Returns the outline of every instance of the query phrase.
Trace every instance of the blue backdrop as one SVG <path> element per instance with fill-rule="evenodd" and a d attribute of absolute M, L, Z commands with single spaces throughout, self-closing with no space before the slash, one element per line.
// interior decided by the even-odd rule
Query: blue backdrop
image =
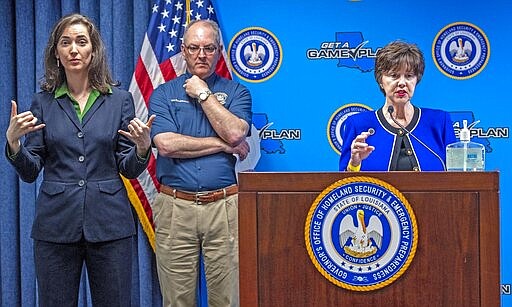
<path fill-rule="evenodd" d="M 506 238 L 512 227 L 507 221 L 512 215 L 512 209 L 506 205 L 512 200 L 510 185 L 512 174 L 507 154 L 512 148 L 509 138 L 508 89 L 511 67 L 508 39 L 512 26 L 508 21 L 512 13 L 512 3 L 504 1 L 482 1 L 449 2 L 438 0 L 414 2 L 402 0 L 385 1 L 369 0 L 354 1 L 338 0 L 316 1 L 267 0 L 253 1 L 219 0 L 214 2 L 227 50 L 233 56 L 238 53 L 246 32 L 266 45 L 265 55 L 276 60 L 261 70 L 253 70 L 235 57 L 230 63 L 235 71 L 234 77 L 250 89 L 254 100 L 255 124 L 261 136 L 261 158 L 255 170 L 262 171 L 338 171 L 339 144 L 335 131 L 349 106 L 373 109 L 379 108 L 384 101 L 373 76 L 372 64 L 374 52 L 392 40 L 401 39 L 418 44 L 425 54 L 426 70 L 413 99 L 415 105 L 442 109 L 451 112 L 456 127 L 465 118 L 471 123 L 480 120 L 472 129 L 473 139 L 486 145 L 486 170 L 500 170 L 502 306 L 511 306 L 512 262 L 509 256 L 512 246 Z M 0 78 L 0 115 L 1 147 L 5 146 L 5 132 L 9 117 L 10 99 L 17 98 L 21 110 L 28 109 L 32 95 L 42 74 L 42 53 L 51 27 L 60 16 L 73 12 L 80 12 L 94 18 L 106 42 L 112 69 L 124 88 L 128 87 L 151 12 L 151 1 L 132 0 L 112 1 L 87 0 L 79 1 L 16 1 L 1 0 L 0 11 L 5 25 L 0 38 L 0 66 L 4 71 Z M 35 306 L 35 284 L 29 235 L 37 186 L 20 182 L 5 159 L 0 159 L 0 275 L 1 283 L 0 306 Z M 135 306 L 159 306 L 160 300 L 152 252 L 141 230 L 136 250 L 133 302 Z M 450 35 L 461 36 L 472 42 L 472 57 L 483 59 L 460 69 L 461 75 L 451 75 L 449 66 L 445 71 L 446 54 L 435 48 L 449 39 Z M 87 290 L 82 288 L 81 305 L 89 304 Z"/>
<path fill-rule="evenodd" d="M 255 122 L 261 134 L 261 159 L 256 169 L 260 171 L 338 171 L 339 153 L 336 144 L 340 141 L 330 135 L 332 126 L 342 120 L 348 105 L 354 104 L 373 109 L 382 107 L 384 100 L 368 64 L 372 59 L 372 52 L 393 40 L 400 39 L 416 43 L 425 53 L 426 67 L 423 79 L 417 87 L 413 101 L 414 105 L 443 109 L 451 113 L 456 128 L 466 118 L 470 124 L 480 120 L 471 130 L 474 141 L 482 143 L 486 146 L 486 170 L 500 170 L 502 306 L 512 306 L 510 287 L 512 283 L 512 260 L 510 256 L 512 245 L 508 240 L 512 225 L 508 221 L 512 216 L 512 193 L 511 189 L 512 171 L 509 155 L 512 145 L 509 138 L 510 118 L 508 91 L 511 79 L 509 75 L 512 70 L 509 39 L 512 28 L 509 18 L 512 14 L 512 4 L 508 1 L 441 1 L 372 0 L 350 1 L 345 0 L 311 1 L 254 1 L 251 5 L 234 0 L 221 0 L 217 7 L 225 41 L 234 44 L 239 33 L 248 28 L 257 28 L 275 36 L 282 53 L 281 65 L 271 77 L 250 81 L 240 72 L 241 81 L 250 88 L 254 101 Z M 450 38 L 450 35 L 465 37 L 474 43 L 472 57 L 484 59 L 460 68 L 461 75 L 453 75 L 443 69 L 442 52 L 436 52 L 435 47 Z M 322 55 L 321 50 L 333 49 L 328 43 L 348 43 L 345 48 L 340 44 L 339 48 L 354 50 L 360 42 L 368 52 L 340 58 L 325 52 L 322 58 L 314 58 L 315 54 Z"/>

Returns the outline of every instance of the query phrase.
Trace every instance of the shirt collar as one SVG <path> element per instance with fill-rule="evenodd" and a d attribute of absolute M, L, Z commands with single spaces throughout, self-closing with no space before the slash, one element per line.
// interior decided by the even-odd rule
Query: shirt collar
<path fill-rule="evenodd" d="M 204 80 L 207 84 L 209 87 L 212 84 L 214 84 L 217 77 L 218 77 L 216 72 L 214 72 Z M 185 73 L 185 78 L 187 79 L 193 76 L 192 75 L 188 70 Z"/>
<path fill-rule="evenodd" d="M 70 98 L 72 97 L 69 91 L 69 89 L 66 82 L 65 82 L 55 90 L 54 96 L 55 98 L 59 98 L 65 95 L 69 96 Z M 91 95 L 96 98 L 100 96 L 100 92 L 96 89 L 93 89 L 92 88 L 90 96 Z M 112 89 L 110 86 L 108 92 L 110 94 L 112 93 Z"/>

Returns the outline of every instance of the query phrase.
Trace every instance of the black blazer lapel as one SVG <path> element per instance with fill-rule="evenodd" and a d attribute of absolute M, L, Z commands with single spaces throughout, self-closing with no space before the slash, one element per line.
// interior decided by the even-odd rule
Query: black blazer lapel
<path fill-rule="evenodd" d="M 82 124 L 84 127 L 87 123 L 92 117 L 95 112 L 98 111 L 98 110 L 103 103 L 105 103 L 105 97 L 104 95 L 100 95 L 85 115 L 82 120 Z"/>
<path fill-rule="evenodd" d="M 64 97 L 56 99 L 58 103 L 63 110 L 64 112 L 77 128 L 82 129 L 82 126 L 76 113 L 76 111 L 73 105 L 73 104 L 67 96 L 64 96 Z"/>

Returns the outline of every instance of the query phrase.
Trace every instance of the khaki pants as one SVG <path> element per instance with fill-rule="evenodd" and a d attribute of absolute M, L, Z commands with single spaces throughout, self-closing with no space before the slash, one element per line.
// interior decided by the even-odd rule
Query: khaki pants
<path fill-rule="evenodd" d="M 196 300 L 199 269 L 200 253 L 203 252 L 209 307 L 239 307 L 238 258 L 238 195 L 232 195 L 218 201 L 199 205 L 193 202 L 180 199 L 159 192 L 152 207 L 155 226 L 157 268 L 164 306 L 181 307 L 190 307 L 197 306 Z"/>

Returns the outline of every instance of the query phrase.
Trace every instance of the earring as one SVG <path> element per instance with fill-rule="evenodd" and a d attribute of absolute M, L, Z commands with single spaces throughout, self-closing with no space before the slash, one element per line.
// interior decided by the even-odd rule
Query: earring
<path fill-rule="evenodd" d="M 60 63 L 59 58 L 56 58 L 57 63 L 57 67 L 60 67 Z"/>

